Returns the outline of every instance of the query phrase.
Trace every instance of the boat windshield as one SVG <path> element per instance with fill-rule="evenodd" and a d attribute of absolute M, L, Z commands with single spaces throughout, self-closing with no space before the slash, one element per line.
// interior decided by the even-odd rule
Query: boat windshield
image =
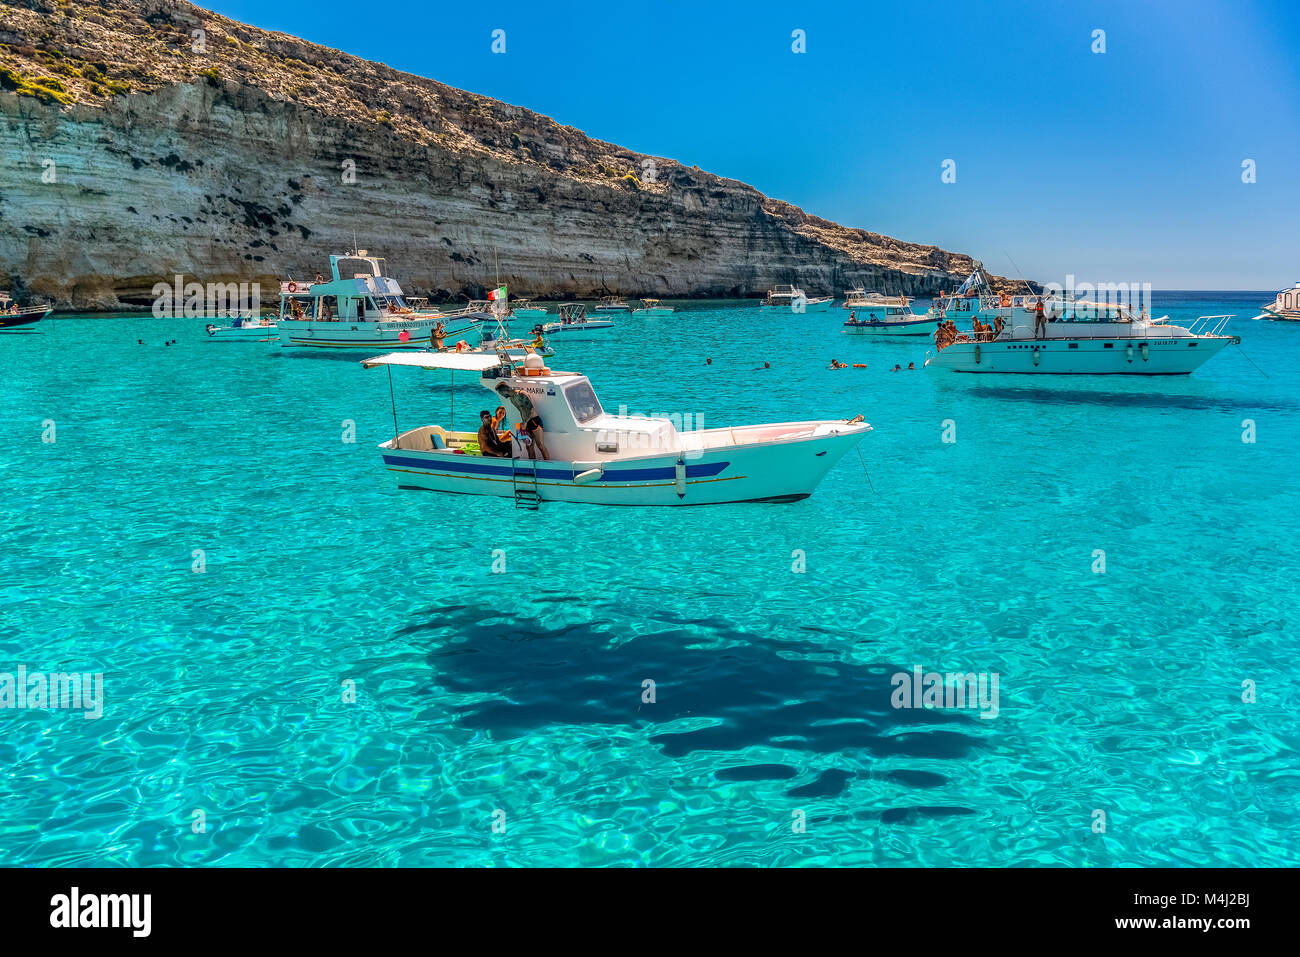
<path fill-rule="evenodd" d="M 603 410 L 592 388 L 588 382 L 582 381 L 569 386 L 563 391 L 578 424 L 585 424 L 603 414 Z"/>

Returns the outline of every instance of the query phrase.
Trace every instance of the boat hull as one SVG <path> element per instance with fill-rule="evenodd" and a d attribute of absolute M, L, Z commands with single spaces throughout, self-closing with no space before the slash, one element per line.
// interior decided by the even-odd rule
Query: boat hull
<path fill-rule="evenodd" d="M 808 497 L 835 463 L 871 429 L 867 424 L 840 424 L 843 431 L 775 442 L 715 447 L 695 451 L 592 462 L 545 461 L 536 463 L 536 491 L 541 500 L 619 506 L 676 506 L 760 502 L 792 502 Z M 534 463 L 528 459 L 508 459 L 399 448 L 394 450 L 392 440 L 380 446 L 384 463 L 402 489 L 514 498 L 516 473 L 523 476 L 530 490 Z M 595 467 L 604 467 L 598 477 L 591 478 Z"/>
<path fill-rule="evenodd" d="M 424 349 L 430 346 L 430 334 L 439 319 L 431 316 L 400 323 L 382 322 L 281 320 L 276 329 L 282 346 L 294 348 L 339 349 Z M 446 330 L 446 340 L 450 345 L 460 330 Z M 401 339 L 403 330 L 407 333 L 407 339 Z"/>
<path fill-rule="evenodd" d="M 16 313 L 0 313 L 0 332 L 13 330 L 34 331 L 34 327 L 54 310 L 52 306 L 47 308 L 43 307 L 34 309 L 30 308 Z"/>
<path fill-rule="evenodd" d="M 255 325 L 234 327 L 212 327 L 207 330 L 210 338 L 214 340 L 231 341 L 278 341 L 279 338 L 276 325 L 272 324 L 268 326 L 259 326 Z"/>
<path fill-rule="evenodd" d="M 542 328 L 543 334 L 547 335 L 562 334 L 572 335 L 587 332 L 597 332 L 611 330 L 615 327 L 615 322 L 608 320 L 596 320 L 587 322 L 565 323 L 547 323 Z"/>
<path fill-rule="evenodd" d="M 1199 337 L 1179 336 L 1142 339 L 1105 338 L 1085 339 L 1000 340 L 991 342 L 956 342 L 926 360 L 926 368 L 972 373 L 1086 375 L 1188 375 L 1234 340 L 1229 336 Z"/>
<path fill-rule="evenodd" d="M 761 302 L 760 309 L 781 312 L 790 312 L 795 314 L 808 313 L 823 313 L 829 311 L 835 300 L 829 298 L 821 300 L 807 300 L 802 303 L 802 309 L 797 302 L 784 303 L 786 302 L 775 303 Z"/>

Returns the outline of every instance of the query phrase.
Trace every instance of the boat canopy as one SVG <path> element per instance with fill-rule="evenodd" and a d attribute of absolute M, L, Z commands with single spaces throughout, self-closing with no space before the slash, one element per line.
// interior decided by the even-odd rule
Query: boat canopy
<path fill-rule="evenodd" d="M 362 361 L 363 368 L 372 368 L 378 366 L 400 366 L 480 372 L 500 365 L 501 361 L 495 354 L 469 353 L 396 352 L 373 357 Z"/>

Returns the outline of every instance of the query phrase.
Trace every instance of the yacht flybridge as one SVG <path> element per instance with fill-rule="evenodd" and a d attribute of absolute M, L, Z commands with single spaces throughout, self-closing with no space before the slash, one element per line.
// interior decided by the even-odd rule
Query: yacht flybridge
<path fill-rule="evenodd" d="M 517 363 L 502 355 L 426 353 L 391 353 L 362 361 L 365 368 L 390 367 L 402 366 L 474 373 L 491 395 L 481 405 L 506 409 L 512 437 L 509 457 L 482 454 L 475 431 L 456 431 L 450 422 L 401 431 L 379 446 L 385 467 L 396 476 L 399 488 L 515 498 L 516 506 L 534 508 L 542 500 L 611 505 L 671 506 L 751 502 L 792 502 L 809 496 L 832 466 L 872 428 L 860 416 L 847 420 L 817 420 L 682 431 L 668 418 L 613 415 L 605 412 L 586 375 L 548 370 L 538 355 Z M 521 405 L 540 421 L 549 459 L 532 459 L 527 452 L 519 410 Z"/>
<path fill-rule="evenodd" d="M 1187 375 L 1228 345 L 1241 339 L 1222 333 L 1232 315 L 1201 317 L 1187 327 L 1132 314 L 1126 307 L 1114 304 L 1050 299 L 1045 301 L 1044 320 L 1040 331 L 1032 311 L 1010 307 L 993 312 L 994 326 L 981 325 L 969 333 L 956 329 L 956 319 L 945 320 L 935 334 L 937 352 L 925 360 L 926 368 L 976 373 Z"/>
<path fill-rule="evenodd" d="M 368 256 L 364 249 L 351 254 L 330 256 L 330 279 L 314 282 L 285 281 L 281 283 L 279 316 L 275 329 L 283 346 L 297 348 L 424 348 L 430 344 L 432 331 L 439 321 L 444 321 L 445 335 L 452 336 L 473 327 L 467 315 L 461 323 L 441 312 L 417 312 L 405 299 L 401 288 L 396 281 L 383 275 L 383 259 Z"/>

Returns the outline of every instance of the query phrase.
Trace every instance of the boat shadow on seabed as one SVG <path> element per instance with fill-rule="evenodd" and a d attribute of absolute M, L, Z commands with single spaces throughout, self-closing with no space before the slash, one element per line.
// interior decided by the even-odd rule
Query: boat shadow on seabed
<path fill-rule="evenodd" d="M 915 768 L 873 773 L 860 755 L 960 762 L 989 744 L 990 722 L 981 721 L 977 712 L 892 707 L 892 676 L 912 668 L 888 663 L 859 664 L 824 661 L 825 646 L 809 640 L 763 638 L 716 619 L 708 624 L 663 616 L 660 629 L 611 647 L 602 620 L 549 626 L 544 618 L 509 616 L 477 604 L 443 605 L 398 631 L 394 637 L 430 643 L 431 695 L 450 699 L 461 728 L 489 731 L 496 741 L 525 738 L 562 726 L 649 726 L 690 718 L 695 728 L 654 733 L 649 739 L 669 758 L 701 751 L 738 752 L 716 775 L 724 780 L 800 779 L 791 796 L 834 795 L 846 789 L 851 779 L 881 776 L 922 788 L 948 783 L 945 775 Z M 638 690 L 646 674 L 673 674 L 672 691 L 653 706 L 642 704 Z M 790 764 L 743 764 L 739 753 L 754 747 L 791 753 Z"/>

